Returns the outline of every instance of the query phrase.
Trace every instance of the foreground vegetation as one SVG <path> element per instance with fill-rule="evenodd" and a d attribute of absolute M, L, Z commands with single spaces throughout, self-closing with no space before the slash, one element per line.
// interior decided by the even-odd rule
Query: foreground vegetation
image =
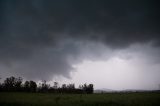
<path fill-rule="evenodd" d="M 134 93 L 117 93 L 99 94 L 62 94 L 44 93 L 35 93 L 9 92 L 1 92 L 0 95 L 0 106 L 160 106 L 160 93 L 158 92 L 152 92 Z"/>

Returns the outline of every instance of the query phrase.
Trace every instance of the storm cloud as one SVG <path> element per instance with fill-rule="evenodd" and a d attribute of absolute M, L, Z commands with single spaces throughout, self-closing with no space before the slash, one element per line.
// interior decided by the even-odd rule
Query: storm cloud
<path fill-rule="evenodd" d="M 56 76 L 63 76 L 69 78 L 71 77 L 70 74 L 75 69 L 72 65 L 80 62 L 86 59 L 104 59 L 105 57 L 103 52 L 107 53 L 105 58 L 108 58 L 113 55 L 114 51 L 128 48 L 133 45 L 137 44 L 141 45 L 150 43 L 152 48 L 156 48 L 157 51 L 155 56 L 159 57 L 160 35 L 160 17 L 159 10 L 158 1 L 154 0 L 107 0 L 41 0 L 0 0 L 0 64 L 1 68 L 0 74 L 1 76 L 10 75 L 14 75 L 21 76 L 26 78 L 35 79 L 45 79 L 49 80 Z M 154 60 L 155 58 L 150 59 Z"/>

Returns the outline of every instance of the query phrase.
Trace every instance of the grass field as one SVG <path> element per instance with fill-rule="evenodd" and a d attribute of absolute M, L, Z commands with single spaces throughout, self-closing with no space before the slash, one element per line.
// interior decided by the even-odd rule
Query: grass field
<path fill-rule="evenodd" d="M 0 106 L 160 106 L 160 93 L 137 93 L 117 93 L 99 94 L 60 94 L 34 93 L 8 93 L 2 92 L 4 93 L 0 93 Z"/>

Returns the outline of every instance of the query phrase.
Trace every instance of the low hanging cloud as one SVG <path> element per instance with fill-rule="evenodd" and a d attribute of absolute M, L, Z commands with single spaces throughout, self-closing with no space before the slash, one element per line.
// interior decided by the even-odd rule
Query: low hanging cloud
<path fill-rule="evenodd" d="M 71 77 L 70 74 L 74 69 L 72 65 L 80 62 L 86 59 L 96 60 L 97 59 L 102 59 L 112 57 L 114 50 L 118 50 L 127 48 L 135 44 L 146 44 L 153 41 L 151 48 L 157 47 L 158 48 L 157 52 L 155 50 L 151 50 L 159 53 L 160 33 L 159 29 L 160 27 L 160 15 L 158 14 L 159 8 L 158 4 L 156 0 L 144 0 L 138 1 L 134 0 L 132 1 L 124 0 L 120 1 L 118 0 L 112 1 L 100 0 L 102 1 L 94 0 L 79 0 L 81 1 L 69 0 L 70 1 L 62 0 L 53 1 L 47 0 L 10 0 L 4 1 L 0 0 L 0 5 L 0 64 L 1 68 L 0 74 L 3 78 L 8 75 L 16 75 L 32 79 L 46 79 L 50 80 L 55 76 L 63 76 L 69 78 Z M 159 54 L 158 54 L 155 56 L 159 57 Z M 108 54 L 104 54 L 104 52 Z M 156 58 L 152 58 L 153 60 Z"/>

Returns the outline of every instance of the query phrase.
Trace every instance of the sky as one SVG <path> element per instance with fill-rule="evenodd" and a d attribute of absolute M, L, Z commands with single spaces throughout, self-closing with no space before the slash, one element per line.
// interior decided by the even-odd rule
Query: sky
<path fill-rule="evenodd" d="M 132 89 L 140 89 L 151 90 L 160 89 L 160 26 L 159 1 L 155 0 L 0 0 L 0 77 L 3 79 L 10 76 L 20 76 L 25 79 L 39 81 L 39 80 L 56 81 L 63 83 L 74 83 L 76 84 L 93 83 L 96 89 L 100 89 L 104 88 L 117 90 Z"/>

